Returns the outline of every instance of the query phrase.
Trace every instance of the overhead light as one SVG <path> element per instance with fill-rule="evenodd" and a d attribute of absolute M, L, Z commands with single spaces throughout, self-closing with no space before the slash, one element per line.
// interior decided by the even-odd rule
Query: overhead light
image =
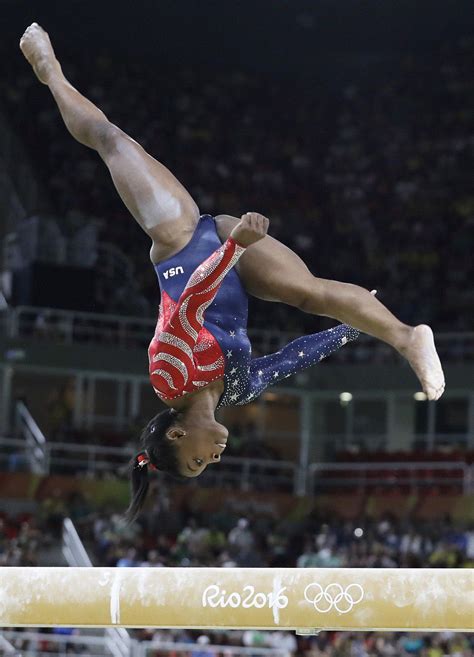
<path fill-rule="evenodd" d="M 427 396 L 423 391 L 419 391 L 414 394 L 414 399 L 417 401 L 425 401 L 427 400 Z"/>
<path fill-rule="evenodd" d="M 352 401 L 353 397 L 352 393 L 348 392 L 341 392 L 339 396 L 340 402 L 346 404 Z"/>

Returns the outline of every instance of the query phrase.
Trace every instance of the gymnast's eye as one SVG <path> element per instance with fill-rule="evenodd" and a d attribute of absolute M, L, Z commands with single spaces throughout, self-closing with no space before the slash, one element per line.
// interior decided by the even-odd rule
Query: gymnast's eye
<path fill-rule="evenodd" d="M 199 458 L 195 458 L 194 461 L 195 463 L 199 466 L 203 465 L 204 461 L 204 460 Z"/>

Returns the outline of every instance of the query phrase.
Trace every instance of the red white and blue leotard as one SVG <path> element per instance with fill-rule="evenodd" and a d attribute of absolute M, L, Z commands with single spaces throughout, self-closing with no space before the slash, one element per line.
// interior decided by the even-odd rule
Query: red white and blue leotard
<path fill-rule="evenodd" d="M 199 389 L 218 379 L 223 379 L 225 387 L 218 406 L 246 404 L 254 399 L 269 385 L 309 367 L 358 336 L 358 331 L 346 325 L 340 325 L 332 329 L 296 339 L 277 352 L 260 358 L 251 359 L 251 346 L 247 334 L 248 298 L 234 266 L 245 249 L 229 238 L 223 245 L 218 236 L 214 219 L 208 215 L 203 215 L 190 241 L 179 253 L 155 266 L 161 289 L 161 302 L 155 334 L 148 349 L 150 379 L 156 393 L 163 400 L 172 400 Z"/>

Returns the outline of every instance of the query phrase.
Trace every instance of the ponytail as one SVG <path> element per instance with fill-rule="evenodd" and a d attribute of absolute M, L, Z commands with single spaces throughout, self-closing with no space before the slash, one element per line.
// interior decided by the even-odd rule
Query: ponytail
<path fill-rule="evenodd" d="M 148 468 L 157 469 L 150 461 L 148 453 L 145 451 L 139 453 L 132 461 L 130 465 L 130 470 L 132 494 L 132 498 L 129 506 L 125 513 L 128 524 L 132 523 L 136 518 L 144 504 L 148 492 L 149 486 Z"/>
<path fill-rule="evenodd" d="M 149 487 L 148 466 L 140 467 L 139 459 L 140 453 L 132 461 L 130 465 L 131 488 L 132 498 L 129 506 L 125 513 L 125 517 L 128 524 L 132 523 L 138 515 L 145 501 Z"/>
<path fill-rule="evenodd" d="M 125 517 L 127 524 L 131 524 L 139 514 L 145 503 L 149 487 L 149 469 L 164 471 L 174 475 L 179 475 L 179 466 L 174 443 L 167 438 L 166 433 L 171 425 L 175 422 L 178 415 L 174 409 L 167 409 L 156 416 L 149 422 L 141 434 L 140 441 L 142 449 L 131 461 L 129 467 L 131 482 L 131 500 L 128 508 L 125 512 Z"/>

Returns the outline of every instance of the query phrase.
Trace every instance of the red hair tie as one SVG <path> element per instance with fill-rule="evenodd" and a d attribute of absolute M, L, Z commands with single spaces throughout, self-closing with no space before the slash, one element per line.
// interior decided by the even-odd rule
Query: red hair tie
<path fill-rule="evenodd" d="M 157 470 L 156 466 L 151 463 L 149 456 L 147 452 L 141 452 L 137 457 L 137 466 L 135 467 L 144 468 L 142 467 L 148 466 L 153 470 Z"/>

